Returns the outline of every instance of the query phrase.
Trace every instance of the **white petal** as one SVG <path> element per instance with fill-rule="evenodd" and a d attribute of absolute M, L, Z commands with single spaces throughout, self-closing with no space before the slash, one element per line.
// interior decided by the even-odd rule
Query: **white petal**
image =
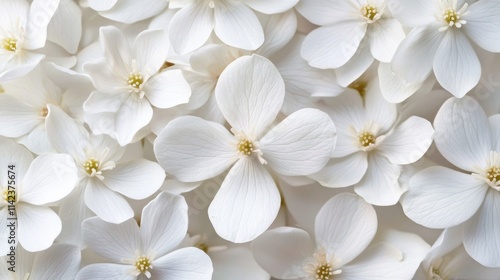
<path fill-rule="evenodd" d="M 184 116 L 171 121 L 154 142 L 154 148 L 155 154 L 161 166 L 170 174 L 180 181 L 191 182 L 195 182 L 204 180 L 215 177 L 229 168 L 237 159 L 236 147 L 231 145 L 234 139 L 228 131 L 221 125 L 217 123 L 206 121 L 198 117 Z"/>
<path fill-rule="evenodd" d="M 232 167 L 208 209 L 209 217 L 218 235 L 223 238 L 232 242 L 239 243 L 251 241 L 267 229 L 272 223 L 277 215 L 280 205 L 280 195 L 275 183 L 270 174 L 256 158 L 242 158 Z"/>
<path fill-rule="evenodd" d="M 317 109 L 306 108 L 295 112 L 289 116 L 267 133 L 259 142 L 263 157 L 271 167 L 277 172 L 283 175 L 292 176 L 309 175 L 318 171 L 327 163 L 335 146 L 336 138 L 336 132 L 334 124 L 327 114 Z"/>
<path fill-rule="evenodd" d="M 119 95 L 117 96 L 116 92 L 123 92 L 126 87 L 128 86 L 126 82 L 126 75 L 125 71 L 120 71 L 119 73 L 115 73 L 107 61 L 103 59 L 97 60 L 99 61 L 84 64 L 83 70 L 91 77 L 93 85 L 99 90 L 104 92 L 108 94 L 113 92 L 113 100 L 120 100 Z"/>
<path fill-rule="evenodd" d="M 393 72 L 390 64 L 380 63 L 378 69 L 379 85 L 383 96 L 388 102 L 395 103 L 399 103 L 404 101 L 422 87 L 422 82 L 408 83 Z"/>
<path fill-rule="evenodd" d="M 368 245 L 372 240 L 377 230 L 377 217 L 375 211 L 372 206 L 367 203 L 361 198 L 352 194 L 343 193 L 331 198 L 321 209 L 317 215 L 315 221 L 315 230 L 316 242 L 319 246 L 323 246 L 326 250 L 340 260 L 338 265 L 341 266 L 348 263 L 359 255 Z"/>
<path fill-rule="evenodd" d="M 29 73 L 39 64 L 41 60 L 45 58 L 45 55 L 27 51 L 23 51 L 22 56 L 17 56 L 11 59 L 6 62 L 0 61 L 0 81 L 8 81 L 22 77 Z"/>
<path fill-rule="evenodd" d="M 154 76 L 146 82 L 144 91 L 146 92 L 146 96 L 153 106 L 160 108 L 170 108 L 182 104 L 188 103 L 191 96 L 191 89 L 189 84 L 185 79 L 180 69 L 176 69 L 174 70 L 168 70 Z"/>
<path fill-rule="evenodd" d="M 99 29 L 99 40 L 107 62 L 111 67 L 115 71 L 121 75 L 125 76 L 130 73 L 127 73 L 128 65 L 131 61 L 130 52 L 131 54 L 131 49 L 125 36 L 121 30 L 114 26 L 106 26 Z"/>
<path fill-rule="evenodd" d="M 215 25 L 214 14 L 213 10 L 209 7 L 208 2 L 200 2 L 198 3 L 191 3 L 177 12 L 172 19 L 169 26 L 169 37 L 172 45 L 175 51 L 180 54 L 185 54 L 201 47 L 208 39 Z"/>
<path fill-rule="evenodd" d="M 99 217 L 103 220 L 110 223 L 120 223 L 133 217 L 134 215 L 133 211 L 125 199 L 120 195 L 114 192 L 107 187 L 97 178 L 90 178 L 85 190 L 85 202 L 88 208 L 94 212 Z"/>
<path fill-rule="evenodd" d="M 261 55 L 265 57 L 270 57 L 271 55 L 276 53 L 284 47 L 292 38 L 296 34 L 297 26 L 297 17 L 295 12 L 293 9 L 286 12 L 269 16 L 260 17 L 259 19 L 261 23 L 264 30 L 265 41 L 259 48 L 256 52 Z M 266 3 L 270 3 L 267 0 Z"/>
<path fill-rule="evenodd" d="M 470 97 L 467 96 L 461 99 L 453 98 L 448 99 L 441 107 L 436 116 L 434 123 L 435 131 L 435 142 L 438 149 L 445 158 L 454 165 L 462 169 L 469 171 L 473 171 L 479 168 L 484 168 L 487 163 L 488 156 L 495 146 L 492 141 L 491 129 L 486 115 L 478 103 Z"/>
<path fill-rule="evenodd" d="M 14 142 L 13 140 L 2 137 L 0 137 L 0 148 L 1 152 L 0 163 L 0 181 L 3 185 L 7 185 L 8 170 L 15 171 L 17 179 L 24 178 L 34 158 L 32 153 L 27 149 L 23 146 Z M 8 167 L 13 165 L 15 165 L 12 170 Z"/>
<path fill-rule="evenodd" d="M 43 123 L 36 127 L 28 134 L 17 139 L 17 142 L 27 147 L 31 151 L 36 154 L 56 153 L 49 141 L 46 129 Z"/>
<path fill-rule="evenodd" d="M 121 0 L 116 2 L 116 4 L 108 10 L 101 11 L 100 15 L 118 22 L 130 23 L 134 23 L 151 17 L 159 13 L 164 10 L 167 5 L 167 1 L 147 0 L 140 1 L 130 0 Z"/>
<path fill-rule="evenodd" d="M 62 244 L 54 244 L 47 250 L 36 255 L 35 261 L 31 269 L 32 273 L 29 275 L 33 279 L 75 279 L 80 267 L 81 256 L 80 249 L 74 246 Z"/>
<path fill-rule="evenodd" d="M 481 76 L 481 66 L 478 58 L 474 50 L 470 44 L 466 36 L 461 32 L 446 32 L 446 35 L 443 40 L 436 53 L 433 63 L 433 68 L 437 79 L 441 86 L 450 92 L 456 97 L 461 98 L 474 87 L 478 84 Z"/>
<path fill-rule="evenodd" d="M 137 251 L 140 251 L 141 247 L 141 236 L 137 222 L 133 219 L 127 220 L 120 224 L 114 224 L 105 222 L 97 217 L 93 217 L 85 220 L 82 224 L 82 230 L 85 242 L 93 252 L 104 258 L 115 262 L 122 263 L 124 259 L 135 260 Z"/>
<path fill-rule="evenodd" d="M 312 257 L 314 252 L 314 246 L 308 233 L 301 229 L 289 227 L 280 227 L 265 232 L 252 242 L 252 249 L 256 262 L 274 277 L 281 279 L 293 279 L 306 276 L 306 273 L 303 269 L 305 259 Z"/>
<path fill-rule="evenodd" d="M 96 11 L 103 11 L 111 9 L 117 2 L 119 0 L 89 0 L 87 1 L 90 8 Z"/>
<path fill-rule="evenodd" d="M 365 175 L 361 181 L 356 185 L 354 189 L 356 193 L 364 198 L 370 204 L 381 206 L 386 206 L 393 205 L 397 203 L 403 191 L 399 184 L 398 180 L 401 173 L 401 167 L 392 163 L 385 157 L 378 153 L 371 153 L 368 157 L 368 168 Z"/>
<path fill-rule="evenodd" d="M 435 3 L 431 0 L 422 0 L 418 1 L 408 0 L 391 0 L 387 1 L 388 7 L 393 15 L 405 26 L 410 27 L 422 26 L 437 22 L 435 17 L 436 11 L 436 7 Z"/>
<path fill-rule="evenodd" d="M 500 24 L 500 19 L 498 16 L 500 13 L 500 3 L 497 1 L 490 1 L 479 1 L 470 5 L 467 11 L 470 12 L 465 18 L 467 22 L 462 28 L 469 38 L 470 38 L 478 45 L 482 48 L 490 52 L 500 52 L 500 31 L 498 27 Z"/>
<path fill-rule="evenodd" d="M 78 185 L 74 191 L 61 201 L 58 214 L 61 219 L 63 227 L 61 233 L 58 237 L 58 242 L 66 244 L 72 244 L 81 248 L 83 245 L 83 237 L 81 227 L 81 223 L 87 218 L 95 216 L 88 208 L 85 203 L 84 197 L 86 181 L 83 181 Z"/>
<path fill-rule="evenodd" d="M 209 280 L 212 278 L 213 268 L 212 263 L 208 255 L 199 249 L 191 247 L 187 247 L 175 251 L 153 261 L 153 268 L 151 272 L 153 279 L 172 280 Z"/>
<path fill-rule="evenodd" d="M 260 47 L 264 41 L 264 33 L 261 25 L 253 11 L 242 3 L 234 1 L 232 2 L 220 1 L 215 6 L 214 10 L 215 14 L 215 33 L 222 41 L 230 46 L 247 50 L 254 50 Z"/>
<path fill-rule="evenodd" d="M 34 252 L 44 250 L 50 247 L 55 239 L 59 234 L 62 228 L 60 219 L 54 211 L 47 207 L 30 205 L 25 203 L 20 203 L 16 205 L 16 211 L 18 224 L 17 235 L 19 242 L 27 251 Z"/>
<path fill-rule="evenodd" d="M 216 87 L 215 92 L 217 103 L 224 116 L 231 126 L 239 132 L 245 132 L 247 136 L 259 138 L 263 132 L 275 119 L 282 105 L 285 93 L 284 82 L 275 66 L 267 59 L 261 56 L 256 55 L 240 57 L 230 64 L 221 74 Z"/>
<path fill-rule="evenodd" d="M 333 158 L 327 163 L 325 167 L 318 172 L 309 176 L 311 178 L 318 181 L 323 186 L 334 188 L 341 188 L 350 186 L 359 183 L 365 174 L 368 167 L 367 153 L 363 152 L 359 152 L 340 158 Z M 346 174 L 350 174 L 347 177 Z"/>
<path fill-rule="evenodd" d="M 392 70 L 405 81 L 409 83 L 424 81 L 430 73 L 433 67 L 433 60 L 442 40 L 444 32 L 439 32 L 439 25 L 420 26 L 413 29 L 401 43 L 393 57 L 392 64 Z"/>
<path fill-rule="evenodd" d="M 114 280 L 135 280 L 138 278 L 132 273 L 136 271 L 132 265 L 128 265 L 105 263 L 97 263 L 88 265 L 81 269 L 77 275 L 76 280 L 97 280 L 101 279 Z"/>
<path fill-rule="evenodd" d="M 374 58 L 370 51 L 366 37 L 360 44 L 360 46 L 352 57 L 347 63 L 340 67 L 335 69 L 335 73 L 339 84 L 344 87 L 347 87 L 356 80 L 362 76 L 362 74 L 366 72 L 369 67 L 373 64 Z"/>
<path fill-rule="evenodd" d="M 465 250 L 469 253 L 471 257 L 481 264 L 488 267 L 500 267 L 500 224 L 496 223 L 500 217 L 500 194 L 495 189 L 490 189 L 486 195 L 483 204 L 477 213 L 466 224 L 464 230 L 464 235 L 463 239 Z"/>
<path fill-rule="evenodd" d="M 375 124 L 377 125 L 380 130 L 379 133 L 384 133 L 391 129 L 395 122 L 398 116 L 397 107 L 396 105 L 388 102 L 384 99 L 381 93 L 378 79 L 373 79 L 366 87 L 366 92 L 364 98 L 364 102 L 366 110 L 366 117 Z"/>
<path fill-rule="evenodd" d="M 139 71 L 143 72 L 143 74 L 156 73 L 164 63 L 167 57 L 169 49 L 168 33 L 162 29 L 156 29 L 154 30 L 147 30 L 140 33 L 135 40 L 132 49 L 132 56 L 137 62 L 137 66 Z"/>
<path fill-rule="evenodd" d="M 430 228 L 448 228 L 459 224 L 467 220 L 475 213 L 482 203 L 487 190 L 486 184 L 470 175 L 465 174 L 449 169 L 442 167 L 431 167 L 415 174 L 409 182 L 409 189 L 402 198 L 401 202 L 406 215 L 415 222 Z"/>
<path fill-rule="evenodd" d="M 316 25 L 326 25 L 335 24 L 341 21 L 346 20 L 353 20 L 353 13 L 358 13 L 356 5 L 349 1 L 341 1 L 319 0 L 302 0 L 298 2 L 296 7 L 297 11 L 309 21 Z"/>
<path fill-rule="evenodd" d="M 153 253 L 157 256 L 162 256 L 176 248 L 186 236 L 188 224 L 188 217 L 187 206 L 184 197 L 170 194 L 162 192 L 153 200 L 144 207 L 141 217 L 141 233 L 143 249 Z"/>
<path fill-rule="evenodd" d="M 32 105 L 17 99 L 12 94 L 0 94 L 0 135 L 8 137 L 19 137 L 28 133 L 43 122 L 41 118 L 39 110 L 43 109 L 33 108 Z"/>
<path fill-rule="evenodd" d="M 135 94 L 131 94 L 128 98 L 122 105 L 116 113 L 115 120 L 115 131 L 114 135 L 122 147 L 134 140 L 134 137 L 139 130 L 145 127 L 151 120 L 153 113 L 151 105 L 146 98 L 141 98 Z"/>
<path fill-rule="evenodd" d="M 492 130 L 492 135 L 493 145 L 495 145 L 495 140 L 496 142 L 496 148 L 493 150 L 500 151 L 500 114 L 497 114 L 490 117 L 489 118 L 490 125 Z"/>
<path fill-rule="evenodd" d="M 45 45 L 47 37 L 47 27 L 58 7 L 61 0 L 34 0 L 31 4 L 29 14 L 29 20 L 28 24 L 26 28 L 26 40 L 24 43 L 24 48 L 32 50 L 41 48 Z"/>
<path fill-rule="evenodd" d="M 282 13 L 292 8 L 297 4 L 298 0 L 271 1 L 273 2 L 263 0 L 246 0 L 244 3 L 249 6 L 253 9 L 265 14 L 273 14 Z"/>
<path fill-rule="evenodd" d="M 302 47 L 301 55 L 311 66 L 322 69 L 333 68 L 337 68 L 347 63 L 353 56 L 356 52 L 362 39 L 364 38 L 367 27 L 367 24 L 352 20 L 350 21 L 343 21 L 330 26 L 320 27 L 314 30 L 307 35 Z"/>
<path fill-rule="evenodd" d="M 386 63 L 390 63 L 395 52 L 397 48 L 401 42 L 405 37 L 405 33 L 401 24 L 398 20 L 391 18 L 387 19 L 382 19 L 375 22 L 371 25 L 369 30 L 370 42 L 370 47 L 372 55 L 378 60 Z"/>
<path fill-rule="evenodd" d="M 82 12 L 79 6 L 75 2 L 68 0 L 62 0 L 49 25 L 47 31 L 47 39 L 63 47 L 67 51 L 72 54 L 77 53 L 82 33 Z"/>
<path fill-rule="evenodd" d="M 50 203 L 61 199 L 69 194 L 74 188 L 77 182 L 77 170 L 73 158 L 65 154 L 46 154 L 37 157 L 31 164 L 29 169 L 22 181 L 22 188 L 19 199 L 32 204 L 39 205 Z"/>
<path fill-rule="evenodd" d="M 61 153 L 66 153 L 76 158 L 83 158 L 83 153 L 88 143 L 89 134 L 84 127 L 66 114 L 60 107 L 54 106 L 49 104 L 48 109 L 49 113 L 46 118 L 46 127 L 49 140 L 55 150 Z"/>
<path fill-rule="evenodd" d="M 398 164 L 406 164 L 413 163 L 420 159 L 427 151 L 432 143 L 434 130 L 430 122 L 420 117 L 412 116 L 401 124 L 387 136 L 378 148 L 379 151 L 391 161 L 391 163 Z"/>
<path fill-rule="evenodd" d="M 226 250 L 216 251 L 211 251 L 209 256 L 212 260 L 214 268 L 213 279 L 230 279 L 234 277 L 234 275 L 238 275 L 239 280 L 269 280 L 270 276 L 266 271 L 257 264 L 249 248 L 243 247 L 233 247 Z"/>

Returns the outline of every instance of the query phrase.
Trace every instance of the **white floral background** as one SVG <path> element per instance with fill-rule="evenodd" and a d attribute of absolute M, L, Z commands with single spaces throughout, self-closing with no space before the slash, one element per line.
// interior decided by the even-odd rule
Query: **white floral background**
<path fill-rule="evenodd" d="M 0 205 L 0 279 L 39 280 L 75 279 L 256 280 L 285 279 L 324 280 L 500 280 L 500 53 L 500 0 L 17 0 L 0 0 L 0 186 L 3 194 Z"/>

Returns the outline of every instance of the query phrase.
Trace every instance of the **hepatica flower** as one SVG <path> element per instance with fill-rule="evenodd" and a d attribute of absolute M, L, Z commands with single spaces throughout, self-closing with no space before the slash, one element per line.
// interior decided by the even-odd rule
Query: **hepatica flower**
<path fill-rule="evenodd" d="M 220 236 L 232 242 L 246 242 L 252 240 L 270 226 L 277 214 L 280 207 L 280 195 L 272 176 L 266 169 L 266 166 L 280 174 L 292 176 L 307 175 L 316 172 L 325 165 L 334 147 L 336 139 L 335 127 L 328 115 L 316 109 L 302 109 L 292 114 L 275 126 L 271 127 L 282 106 L 285 92 L 283 80 L 274 66 L 269 60 L 257 55 L 240 57 L 229 65 L 220 76 L 215 92 L 217 103 L 222 113 L 232 128 L 230 132 L 220 124 L 207 121 L 197 117 L 187 116 L 178 118 L 169 123 L 155 141 L 154 149 L 159 162 L 166 171 L 180 181 L 189 182 L 202 181 L 216 176 L 231 168 L 209 208 L 209 217 L 215 229 Z"/>

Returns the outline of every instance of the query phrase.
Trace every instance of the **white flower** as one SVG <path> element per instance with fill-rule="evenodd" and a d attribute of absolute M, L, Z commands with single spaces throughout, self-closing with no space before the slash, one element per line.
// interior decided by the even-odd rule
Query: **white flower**
<path fill-rule="evenodd" d="M 0 279 L 13 280 L 35 280 L 58 279 L 74 279 L 79 271 L 81 258 L 81 254 L 79 248 L 70 245 L 62 244 L 54 244 L 48 249 L 44 251 L 36 253 L 27 252 L 22 246 L 17 245 L 15 254 L 16 260 L 11 263 L 9 256 L 1 258 L 0 271 Z M 9 270 L 11 267 L 14 271 Z"/>
<path fill-rule="evenodd" d="M 354 185 L 354 190 L 368 202 L 372 204 L 384 206 L 396 204 L 404 190 L 400 185 L 398 180 L 401 173 L 401 166 L 413 163 L 422 157 L 431 145 L 434 131 L 431 124 L 425 119 L 413 116 L 403 122 L 396 124 L 397 115 L 396 106 L 385 101 L 381 96 L 377 78 L 365 82 L 361 80 L 351 86 L 357 89 L 348 91 L 328 102 L 328 108 L 325 108 L 337 126 L 338 132 L 337 146 L 329 163 L 319 172 L 310 176 L 325 186 L 329 187 L 338 188 Z"/>
<path fill-rule="evenodd" d="M 74 244 L 80 244 L 80 226 L 82 221 L 91 215 L 88 210 L 92 210 L 95 214 L 105 221 L 113 223 L 119 223 L 133 217 L 134 213 L 129 204 L 123 196 L 136 200 L 144 199 L 155 193 L 161 186 L 165 177 L 165 172 L 157 163 L 142 159 L 131 160 L 127 161 L 121 160 L 124 150 L 116 141 L 105 135 L 93 135 L 88 133 L 86 129 L 68 116 L 60 108 L 49 106 L 49 116 L 53 116 L 46 123 L 50 142 L 58 152 L 70 154 L 78 169 L 78 185 L 74 192 L 62 201 L 59 212 L 65 226 L 61 238 L 65 241 Z"/>
<path fill-rule="evenodd" d="M 480 62 L 469 40 L 471 40 L 480 47 L 490 52 L 500 52 L 500 16 L 500 2 L 493 0 L 480 0 L 469 5 L 465 1 L 449 0 L 424 0 L 420 1 L 406 0 L 400 0 L 398 12 L 394 16 L 407 26 L 414 27 L 399 47 L 392 62 L 392 68 L 394 72 L 408 82 L 423 82 L 433 70 L 438 81 L 443 87 L 457 97 L 462 97 L 479 83 L 481 75 L 481 67 Z"/>
<path fill-rule="evenodd" d="M 27 1 L 23 0 L 0 0 L 0 17 L 2 21 L 0 28 L 0 81 L 11 80 L 25 75 L 34 69 L 45 56 L 42 54 L 33 52 L 44 47 L 46 42 L 47 34 L 47 26 L 59 4 L 59 0 L 35 0 L 29 5 Z"/>
<path fill-rule="evenodd" d="M 97 12 L 104 17 L 116 21 L 126 23 L 134 23 L 151 17 L 163 11 L 168 5 L 168 0 L 143 0 L 139 1 L 119 0 L 87 0 L 89 7 Z"/>
<path fill-rule="evenodd" d="M 57 214 L 46 205 L 50 203 L 58 201 L 68 195 L 75 187 L 77 178 L 75 165 L 70 156 L 61 154 L 48 154 L 42 155 L 33 160 L 32 154 L 22 146 L 9 139 L 0 138 L 1 155 L 0 160 L 0 186 L 2 190 L 2 197 L 0 201 L 0 222 L 4 227 L 1 232 L 1 239 L 5 241 L 0 244 L 0 255 L 6 255 L 10 246 L 7 242 L 10 232 L 6 226 L 13 221 L 7 218 L 17 218 L 13 229 L 17 231 L 15 235 L 16 240 L 27 250 L 31 252 L 44 250 L 50 247 L 61 231 L 61 221 Z"/>
<path fill-rule="evenodd" d="M 86 266 L 78 274 L 76 279 L 80 280 L 101 279 L 117 280 L 122 279 L 168 279 L 207 280 L 211 279 L 213 269 L 210 258 L 202 251 L 193 247 L 182 248 L 178 249 L 186 235 L 188 223 L 187 206 L 183 197 L 161 192 L 159 196 L 144 207 L 141 217 L 140 228 L 134 219 L 130 219 L 120 224 L 109 224 L 96 217 L 85 220 L 83 224 L 83 232 L 86 243 L 96 254 L 114 263 L 99 263 Z"/>
<path fill-rule="evenodd" d="M 93 92 L 84 105 L 84 110 L 88 115 L 86 121 L 91 127 L 94 133 L 107 134 L 116 139 L 123 146 L 133 141 L 136 133 L 150 122 L 153 112 L 152 105 L 158 108 L 168 108 L 188 102 L 191 94 L 190 86 L 184 79 L 180 69 L 168 70 L 158 73 L 164 63 L 168 53 L 168 40 L 165 30 L 147 30 L 140 33 L 135 40 L 134 45 L 130 47 L 124 34 L 114 26 L 100 28 L 100 43 L 106 58 L 94 63 L 89 63 L 84 66 L 85 71 L 90 75 L 97 91 Z"/>
<path fill-rule="evenodd" d="M 280 196 L 275 182 L 264 166 L 268 166 L 279 174 L 293 176 L 308 175 L 318 171 L 325 165 L 334 146 L 336 137 L 334 124 L 326 114 L 316 109 L 302 109 L 292 114 L 280 123 L 270 129 L 282 105 L 285 91 L 283 81 L 277 70 L 269 60 L 257 55 L 240 57 L 227 67 L 220 77 L 216 89 L 216 101 L 222 113 L 231 126 L 232 135 L 222 125 L 191 116 L 180 117 L 169 123 L 155 141 L 155 154 L 164 169 L 180 181 L 192 182 L 205 180 L 216 176 L 231 168 L 209 209 L 209 216 L 216 231 L 222 238 L 235 242 L 245 242 L 251 240 L 267 229 L 276 216 L 280 207 Z"/>
<path fill-rule="evenodd" d="M 176 1 L 185 4 L 173 17 L 169 27 L 169 35 L 173 48 L 177 53 L 184 54 L 196 50 L 206 42 L 213 30 L 221 41 L 230 46 L 242 49 L 250 50 L 254 50 L 260 47 L 264 41 L 264 33 L 261 24 L 252 9 L 265 14 L 272 14 L 281 13 L 293 7 L 299 0 L 264 1 L 264 0 L 191 0 L 187 1 Z"/>
<path fill-rule="evenodd" d="M 377 217 L 374 209 L 361 198 L 351 194 L 339 194 L 328 201 L 321 209 L 316 217 L 313 239 L 305 230 L 288 227 L 282 227 L 267 231 L 257 238 L 252 244 L 254 255 L 258 263 L 275 278 L 284 279 L 330 280 L 337 279 L 349 280 L 366 279 L 396 279 L 400 280 L 411 279 L 428 250 L 428 245 L 417 236 L 390 232 L 378 242 L 371 243 L 377 230 Z"/>
<path fill-rule="evenodd" d="M 500 224 L 493 222 L 499 219 L 500 195 L 500 115 L 494 115 L 488 119 L 485 113 L 476 101 L 469 97 L 465 97 L 461 99 L 452 98 L 445 102 L 439 111 L 434 122 L 436 133 L 435 142 L 440 152 L 450 163 L 467 172 L 466 173 L 439 166 L 431 167 L 417 173 L 410 179 L 408 192 L 402 197 L 401 202 L 406 215 L 415 222 L 430 228 L 447 228 L 464 223 L 463 236 L 463 241 L 465 249 L 474 260 L 488 267 L 500 267 Z"/>

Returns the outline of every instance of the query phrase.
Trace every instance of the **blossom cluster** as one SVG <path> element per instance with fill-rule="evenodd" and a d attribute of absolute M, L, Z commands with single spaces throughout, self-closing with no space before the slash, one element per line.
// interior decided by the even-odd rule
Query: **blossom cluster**
<path fill-rule="evenodd" d="M 246 280 L 294 279 L 315 280 L 452 280 L 500 280 L 500 70 L 500 0 L 17 0 L 0 0 L 0 189 L 0 279 L 61 280 L 85 279 Z"/>

